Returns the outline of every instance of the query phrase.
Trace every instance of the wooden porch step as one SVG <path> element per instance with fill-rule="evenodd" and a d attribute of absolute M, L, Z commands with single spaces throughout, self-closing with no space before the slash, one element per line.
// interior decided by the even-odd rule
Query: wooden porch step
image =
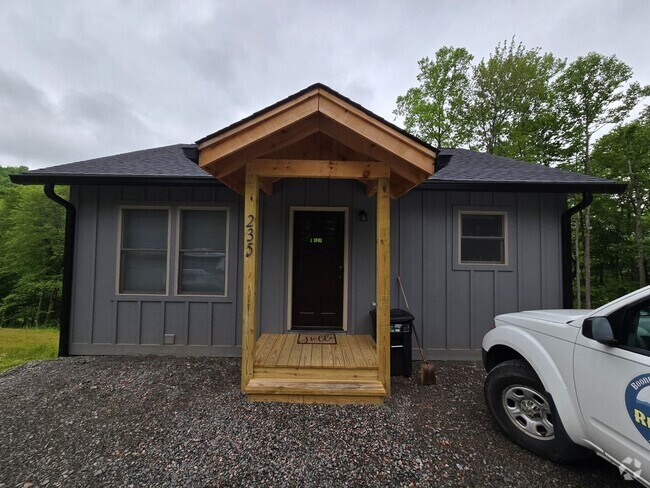
<path fill-rule="evenodd" d="M 386 396 L 386 391 L 382 383 L 378 380 L 360 380 L 354 381 L 332 380 L 277 379 L 269 378 L 254 378 L 246 385 L 245 392 L 250 395 L 275 395 L 348 396 L 360 397 L 364 396 L 381 397 Z"/>
<path fill-rule="evenodd" d="M 306 381 L 321 380 L 344 381 L 378 381 L 378 368 L 369 369 L 355 368 L 351 369 L 333 368 L 291 367 L 263 367 L 255 366 L 253 377 L 259 379 L 263 378 L 274 379 L 304 380 Z"/>

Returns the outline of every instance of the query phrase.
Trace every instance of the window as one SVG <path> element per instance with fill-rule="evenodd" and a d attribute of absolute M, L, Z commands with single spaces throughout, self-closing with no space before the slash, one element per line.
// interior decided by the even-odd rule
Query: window
<path fill-rule="evenodd" d="M 178 292 L 182 294 L 196 294 L 225 295 L 226 287 L 227 241 L 228 211 L 224 209 L 181 209 L 180 214 L 179 251 L 179 279 Z"/>
<path fill-rule="evenodd" d="M 615 336 L 619 345 L 639 352 L 650 353 L 650 299 L 646 299 L 615 312 L 608 317 L 614 329 Z"/>
<path fill-rule="evenodd" d="M 122 211 L 121 222 L 119 293 L 165 294 L 167 290 L 168 222 L 168 209 L 124 208 Z"/>
<path fill-rule="evenodd" d="M 506 212 L 467 212 L 461 211 L 459 215 L 459 238 L 460 264 L 507 264 L 506 227 Z"/>

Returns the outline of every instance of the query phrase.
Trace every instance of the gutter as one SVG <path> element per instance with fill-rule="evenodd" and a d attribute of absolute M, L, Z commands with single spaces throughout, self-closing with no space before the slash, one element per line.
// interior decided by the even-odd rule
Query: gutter
<path fill-rule="evenodd" d="M 71 202 L 64 199 L 55 193 L 55 184 L 49 183 L 44 185 L 44 192 L 47 197 L 65 208 L 66 212 L 65 234 L 63 262 L 62 299 L 59 322 L 60 327 L 59 350 L 58 357 L 69 356 L 72 289 L 74 248 L 76 219 L 76 208 Z"/>
<path fill-rule="evenodd" d="M 573 275 L 574 277 L 571 244 L 571 217 L 575 214 L 588 207 L 593 202 L 593 192 L 587 191 L 582 194 L 582 200 L 576 205 L 564 211 L 561 216 L 561 241 L 562 271 L 563 309 L 572 309 L 574 297 L 573 288 Z"/>
<path fill-rule="evenodd" d="M 19 174 L 10 175 L 10 181 L 16 184 L 27 185 L 53 184 L 58 185 L 103 185 L 126 186 L 196 186 L 225 187 L 222 183 L 210 176 L 173 177 L 161 176 L 142 176 L 138 175 L 134 176 L 114 175 L 82 175 L 47 173 L 23 173 Z"/>

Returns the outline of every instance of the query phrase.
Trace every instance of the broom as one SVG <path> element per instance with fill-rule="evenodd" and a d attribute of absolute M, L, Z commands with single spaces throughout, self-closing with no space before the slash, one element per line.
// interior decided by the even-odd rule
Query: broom
<path fill-rule="evenodd" d="M 431 385 L 436 384 L 436 377 L 433 365 L 426 360 L 415 328 L 413 326 L 413 332 L 421 356 L 422 362 L 420 374 L 420 381 L 422 385 Z M 397 277 L 398 284 L 408 312 L 410 313 L 410 309 L 407 298 L 404 291 L 400 276 Z"/>

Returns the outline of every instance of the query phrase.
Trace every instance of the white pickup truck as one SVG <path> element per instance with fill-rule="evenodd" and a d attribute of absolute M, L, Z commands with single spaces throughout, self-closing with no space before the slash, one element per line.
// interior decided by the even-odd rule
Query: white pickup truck
<path fill-rule="evenodd" d="M 593 451 L 619 467 L 625 479 L 634 479 L 650 487 L 650 285 L 595 310 L 549 310 L 514 313 L 496 316 L 494 328 L 483 338 L 483 360 L 488 373 L 484 390 L 488 409 L 506 435 L 523 447 L 542 457 L 564 463 L 580 460 Z"/>

